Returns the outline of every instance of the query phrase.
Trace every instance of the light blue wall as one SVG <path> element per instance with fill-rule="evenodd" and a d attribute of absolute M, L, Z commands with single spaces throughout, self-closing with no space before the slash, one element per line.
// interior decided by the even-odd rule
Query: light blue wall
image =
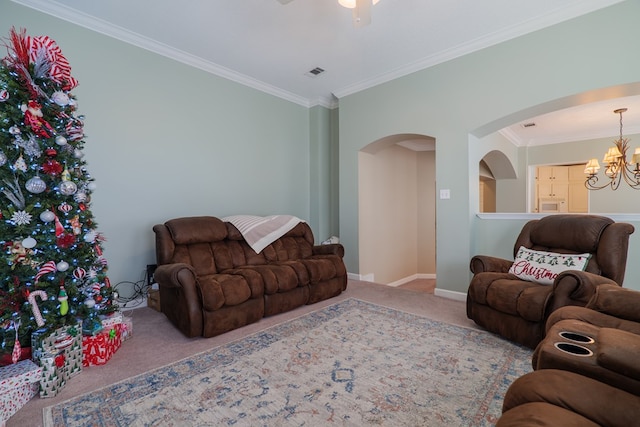
<path fill-rule="evenodd" d="M 480 223 L 474 215 L 477 204 L 477 161 L 468 145 L 514 121 L 532 116 L 530 108 L 593 89 L 637 82 L 640 57 L 635 54 L 640 28 L 635 21 L 640 14 L 640 2 L 634 0 L 474 53 L 341 99 L 339 110 L 309 109 L 243 86 L 4 0 L 0 0 L 0 30 L 8 34 L 9 27 L 25 27 L 31 35 L 50 35 L 62 48 L 80 85 L 75 91 L 81 113 L 86 115 L 86 156 L 90 171 L 99 184 L 91 207 L 107 239 L 106 250 L 112 283 L 140 280 L 145 265 L 154 261 L 152 225 L 177 216 L 290 213 L 309 220 L 318 241 L 336 233 L 345 246 L 348 272 L 358 273 L 358 207 L 357 150 L 385 136 L 406 133 L 429 135 L 436 137 L 436 187 L 451 189 L 451 200 L 437 200 L 437 263 L 438 289 L 465 292 L 469 280 L 468 261 L 475 248 L 498 252 L 523 221 Z M 497 125 L 507 116 L 512 121 Z"/>
<path fill-rule="evenodd" d="M 80 113 L 85 115 L 86 155 L 89 171 L 96 180 L 98 188 L 93 195 L 92 208 L 100 229 L 107 238 L 105 254 L 109 262 L 111 283 L 140 280 L 146 265 L 155 262 L 153 225 L 175 217 L 196 215 L 267 214 L 286 213 L 301 217 L 313 225 L 317 240 L 331 233 L 327 206 L 330 155 L 327 148 L 332 142 L 329 132 L 331 114 L 321 107 L 309 109 L 202 71 L 4 0 L 0 0 L 0 33 L 8 34 L 11 27 L 26 28 L 30 35 L 47 35 L 56 40 L 72 66 L 72 74 L 81 83 L 74 93 L 78 99 Z"/>
<path fill-rule="evenodd" d="M 591 90 L 634 83 L 639 80 L 640 56 L 634 54 L 640 34 L 637 18 L 640 14 L 640 1 L 625 2 L 537 32 L 518 38 L 340 99 L 340 224 L 342 240 L 346 247 L 349 272 L 358 272 L 357 151 L 373 141 L 398 133 L 413 133 L 430 135 L 436 137 L 436 184 L 438 189 L 451 189 L 451 200 L 437 200 L 437 287 L 445 290 L 466 292 L 470 277 L 468 262 L 481 238 L 484 247 L 497 248 L 497 242 L 513 241 L 512 230 L 522 225 L 497 221 L 493 233 L 482 233 L 474 214 L 477 204 L 477 163 L 481 158 L 470 158 L 469 145 L 481 138 L 518 119 L 514 113 L 523 112 L 520 119 L 531 117 L 531 108 Z M 627 274 L 638 278 L 640 270 L 634 266 Z M 631 243 L 639 247 L 639 231 Z M 510 123 L 500 123 L 506 116 L 513 116 Z"/>

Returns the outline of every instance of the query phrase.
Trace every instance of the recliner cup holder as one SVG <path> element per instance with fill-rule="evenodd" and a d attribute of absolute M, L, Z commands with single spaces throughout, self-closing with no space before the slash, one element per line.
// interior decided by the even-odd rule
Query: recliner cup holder
<path fill-rule="evenodd" d="M 560 333 L 559 331 L 559 336 L 570 341 L 578 342 L 580 343 L 591 344 L 595 342 L 595 341 L 592 337 L 577 332 L 565 331 L 561 331 Z"/>
<path fill-rule="evenodd" d="M 585 347 L 573 343 L 565 342 L 557 342 L 553 344 L 557 349 L 563 352 L 577 356 L 585 357 L 592 356 L 593 352 L 589 349 Z"/>

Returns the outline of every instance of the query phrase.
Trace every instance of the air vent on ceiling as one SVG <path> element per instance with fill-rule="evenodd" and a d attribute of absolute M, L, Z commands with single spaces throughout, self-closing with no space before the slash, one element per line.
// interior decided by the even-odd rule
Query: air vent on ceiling
<path fill-rule="evenodd" d="M 324 72 L 325 70 L 319 67 L 315 67 L 314 69 L 310 70 L 306 73 L 305 74 L 310 77 L 316 77 Z"/>
<path fill-rule="evenodd" d="M 535 127 L 536 125 L 537 124 L 533 122 L 530 122 L 522 124 L 522 127 L 525 128 Z"/>

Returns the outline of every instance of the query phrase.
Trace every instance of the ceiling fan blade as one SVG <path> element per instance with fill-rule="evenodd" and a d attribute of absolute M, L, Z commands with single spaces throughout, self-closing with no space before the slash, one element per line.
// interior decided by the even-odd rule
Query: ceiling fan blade
<path fill-rule="evenodd" d="M 284 5 L 285 5 L 293 1 L 294 0 L 276 0 L 280 3 Z"/>
<path fill-rule="evenodd" d="M 358 28 L 363 27 L 371 23 L 371 16 L 372 0 L 356 0 L 356 5 L 352 12 L 353 16 L 353 23 L 354 27 Z"/>

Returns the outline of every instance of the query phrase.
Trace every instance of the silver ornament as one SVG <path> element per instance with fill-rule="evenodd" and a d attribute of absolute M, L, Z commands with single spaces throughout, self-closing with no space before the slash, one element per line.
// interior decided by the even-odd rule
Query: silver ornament
<path fill-rule="evenodd" d="M 64 136 L 60 135 L 57 135 L 55 139 L 55 143 L 58 145 L 63 146 L 67 144 L 67 140 Z"/>
<path fill-rule="evenodd" d="M 28 238 L 23 239 L 22 244 L 23 247 L 27 249 L 30 249 L 35 247 L 37 243 L 37 242 L 34 238 L 30 237 L 26 237 Z"/>
<path fill-rule="evenodd" d="M 52 211 L 48 210 L 44 210 L 39 216 L 42 221 L 46 223 L 54 221 L 55 217 L 55 215 Z"/>
<path fill-rule="evenodd" d="M 26 189 L 30 192 L 36 194 L 42 193 L 46 188 L 46 183 L 37 175 L 27 181 L 25 185 Z"/>
<path fill-rule="evenodd" d="M 77 186 L 74 182 L 70 181 L 64 181 L 60 184 L 59 189 L 61 194 L 66 195 L 73 195 L 77 190 Z"/>
<path fill-rule="evenodd" d="M 78 192 L 74 194 L 74 200 L 79 203 L 81 203 L 86 202 L 87 198 L 87 197 L 86 193 L 79 191 Z"/>
<path fill-rule="evenodd" d="M 5 153 L 1 151 L 0 152 L 0 166 L 4 165 L 7 161 L 7 158 Z"/>

